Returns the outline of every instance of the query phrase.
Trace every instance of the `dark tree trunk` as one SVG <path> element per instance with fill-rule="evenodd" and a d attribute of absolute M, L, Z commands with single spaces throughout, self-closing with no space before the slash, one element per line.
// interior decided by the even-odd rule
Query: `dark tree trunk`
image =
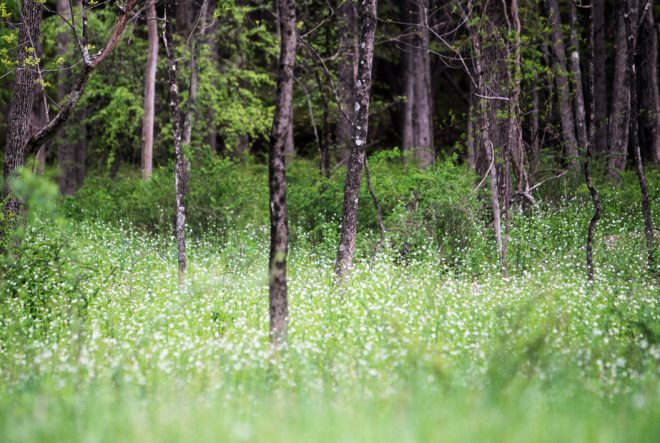
<path fill-rule="evenodd" d="M 376 0 L 364 0 L 359 3 L 360 28 L 358 73 L 356 85 L 355 119 L 354 123 L 352 144 L 345 184 L 340 240 L 335 267 L 335 274 L 339 277 L 344 277 L 352 266 L 356 243 L 358 204 L 362 171 L 364 164 L 368 134 L 368 127 L 369 109 L 374 42 L 376 25 Z"/>
<path fill-rule="evenodd" d="M 179 284 L 182 288 L 185 284 L 186 258 L 184 190 L 185 182 L 185 160 L 182 147 L 182 115 L 179 104 L 179 97 L 177 79 L 177 68 L 173 45 L 174 24 L 172 20 L 177 0 L 167 0 L 166 7 L 163 40 L 168 62 L 168 70 L 170 105 L 173 130 L 173 137 L 175 152 L 175 191 L 176 206 L 175 229 L 178 253 L 178 270 Z"/>
<path fill-rule="evenodd" d="M 75 147 L 70 137 L 62 137 L 56 142 L 58 146 L 57 152 L 58 162 L 60 171 L 59 180 L 59 190 L 62 195 L 71 195 L 77 190 L 75 176 L 73 172 L 75 164 Z M 68 93 L 68 81 L 70 76 L 69 72 L 63 70 L 58 72 L 58 102 L 64 102 Z M 57 36 L 57 47 L 59 56 L 65 57 L 66 56 L 69 39 L 69 28 L 62 28 Z M 70 21 L 71 18 L 71 12 L 69 0 L 57 0 L 57 12 L 63 17 Z"/>
<path fill-rule="evenodd" d="M 614 179 L 618 178 L 621 171 L 625 168 L 627 161 L 630 121 L 630 105 L 631 93 L 629 89 L 628 68 L 629 70 L 628 59 L 627 36 L 625 27 L 626 1 L 622 0 L 618 2 L 616 22 L 617 24 L 615 45 L 616 52 L 614 78 L 612 92 L 612 104 L 609 121 L 609 129 L 608 136 L 610 149 L 609 153 L 608 170 L 609 176 Z"/>
<path fill-rule="evenodd" d="M 657 40 L 658 34 L 654 20 L 652 7 L 644 16 L 641 29 L 638 54 L 641 58 L 639 70 L 640 96 L 640 117 L 646 131 L 649 149 L 649 158 L 660 165 L 660 95 L 658 79 L 658 44 Z"/>
<path fill-rule="evenodd" d="M 564 40 L 561 27 L 561 20 L 558 0 L 548 0 L 552 33 L 552 46 L 554 62 L 554 72 L 558 95 L 561 126 L 565 153 L 569 162 L 573 168 L 577 169 L 579 155 L 576 136 L 573 111 L 571 107 L 568 72 L 566 60 Z"/>
<path fill-rule="evenodd" d="M 146 15 L 148 34 L 148 53 L 144 81 L 144 113 L 142 121 L 142 146 L 141 159 L 142 175 L 144 179 L 148 179 L 152 176 L 153 160 L 154 126 L 155 110 L 155 92 L 156 76 L 158 53 L 158 33 L 156 17 L 156 0 L 147 0 L 147 8 Z"/>
<path fill-rule="evenodd" d="M 3 198 L 7 199 L 4 206 L 5 219 L 14 219 L 19 211 L 19 201 L 11 194 L 9 186 L 11 180 L 15 175 L 18 168 L 24 165 L 26 152 L 25 143 L 29 135 L 30 116 L 33 108 L 35 84 L 38 74 L 34 67 L 30 66 L 32 61 L 29 49 L 33 47 L 33 42 L 40 41 L 41 37 L 41 20 L 42 12 L 41 3 L 34 0 L 24 0 L 21 13 L 22 19 L 19 32 L 19 41 L 16 74 L 14 89 L 7 121 L 7 134 L 4 169 L 4 177 Z"/>
<path fill-rule="evenodd" d="M 270 337 L 273 347 L 277 349 L 286 344 L 288 327 L 287 261 L 288 249 L 288 216 L 285 149 L 287 134 L 291 126 L 294 67 L 297 43 L 296 28 L 296 0 L 277 0 L 280 41 L 277 99 L 269 147 L 269 189 L 270 211 L 270 250 L 269 263 Z"/>
<path fill-rule="evenodd" d="M 606 0 L 593 0 L 593 18 L 594 34 L 592 43 L 594 60 L 593 61 L 594 71 L 593 75 L 594 119 L 594 124 L 595 134 L 592 146 L 592 152 L 599 154 L 607 154 L 608 150 L 608 86 L 606 67 L 607 60 L 606 39 L 607 33 L 605 15 L 605 7 Z"/>
<path fill-rule="evenodd" d="M 589 138 L 586 145 L 586 151 L 584 165 L 584 174 L 586 183 L 589 190 L 594 208 L 594 213 L 589 223 L 586 244 L 586 260 L 588 281 L 593 282 L 594 278 L 593 251 L 593 243 L 596 226 L 602 215 L 603 211 L 599 194 L 592 181 L 591 164 L 594 148 L 597 142 L 599 135 L 599 123 L 596 117 L 596 111 L 599 98 L 596 92 L 596 84 L 597 70 L 594 64 L 601 60 L 598 47 L 595 42 L 597 35 L 597 29 L 598 21 L 596 18 L 597 10 L 593 7 L 590 11 L 590 32 L 591 54 L 589 61 L 589 88 L 591 99 L 589 106 L 590 119 Z"/>
<path fill-rule="evenodd" d="M 649 271 L 655 275 L 654 251 L 655 247 L 654 242 L 654 232 L 647 183 L 640 150 L 638 129 L 636 72 L 635 53 L 638 27 L 637 29 L 637 0 L 626 0 L 627 12 L 624 16 L 625 28 L 627 39 L 627 54 L 628 76 L 630 96 L 630 106 L 631 112 L 629 124 L 630 124 L 630 140 L 632 144 L 633 151 L 637 175 L 640 185 L 641 195 L 642 211 L 645 228 L 645 234 L 647 249 L 647 258 Z"/>
<path fill-rule="evenodd" d="M 349 157 L 351 150 L 352 122 L 356 116 L 354 111 L 356 88 L 355 82 L 356 70 L 355 60 L 357 51 L 357 22 L 355 12 L 355 5 L 353 0 L 347 0 L 337 9 L 338 21 L 338 35 L 340 39 L 337 89 L 342 109 L 351 121 L 347 120 L 343 114 L 339 111 L 335 132 L 335 136 L 337 147 L 337 157 L 340 162 Z"/>

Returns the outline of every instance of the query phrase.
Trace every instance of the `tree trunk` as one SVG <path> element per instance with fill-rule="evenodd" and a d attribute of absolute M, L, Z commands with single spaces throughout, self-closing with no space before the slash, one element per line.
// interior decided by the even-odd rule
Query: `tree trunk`
<path fill-rule="evenodd" d="M 610 149 L 609 153 L 608 170 L 609 176 L 614 179 L 618 178 L 621 171 L 625 168 L 627 161 L 630 122 L 630 95 L 628 75 L 628 51 L 624 15 L 626 11 L 625 1 L 621 0 L 617 8 L 616 52 L 614 78 L 612 92 L 612 104 L 609 121 L 609 129 L 608 136 Z"/>
<path fill-rule="evenodd" d="M 357 33 L 357 24 L 355 12 L 355 5 L 353 0 L 345 0 L 337 10 L 338 18 L 338 34 L 340 38 L 338 66 L 338 81 L 337 86 L 339 99 L 342 109 L 351 121 L 347 120 L 343 114 L 339 111 L 335 131 L 335 136 L 337 147 L 337 160 L 342 161 L 349 157 L 351 150 L 352 124 L 355 118 L 354 106 L 355 102 L 356 87 L 355 83 L 356 69 L 355 61 L 357 49 L 356 41 Z"/>
<path fill-rule="evenodd" d="M 647 249 L 647 256 L 648 268 L 652 275 L 655 274 L 654 251 L 655 247 L 654 242 L 654 232 L 647 183 L 641 156 L 638 131 L 637 96 L 635 52 L 638 28 L 637 25 L 637 0 L 626 0 L 627 12 L 624 16 L 625 28 L 627 39 L 627 52 L 628 76 L 630 96 L 630 106 L 631 112 L 629 124 L 630 124 L 630 140 L 632 144 L 637 175 L 640 185 L 641 195 L 642 211 L 645 228 L 645 234 Z"/>
<path fill-rule="evenodd" d="M 270 339 L 275 350 L 286 344 L 288 327 L 287 261 L 288 249 L 288 215 L 285 148 L 287 135 L 291 126 L 294 67 L 297 43 L 296 26 L 296 0 L 277 0 L 280 44 L 277 99 L 269 147 L 269 188 L 270 210 L 270 237 L 271 235 L 269 262 Z"/>
<path fill-rule="evenodd" d="M 180 287 L 185 286 L 186 258 L 184 190 L 185 180 L 185 160 L 182 147 L 182 117 L 179 105 L 179 97 L 177 79 L 177 68 L 173 45 L 174 25 L 172 19 L 175 8 L 176 0 L 166 0 L 166 7 L 163 40 L 168 62 L 168 70 L 170 106 L 173 130 L 173 137 L 175 152 L 175 191 L 176 207 L 175 230 L 178 253 L 178 274 Z"/>
<path fill-rule="evenodd" d="M 599 22 L 596 18 L 598 11 L 594 8 L 590 8 L 590 32 L 591 54 L 589 61 L 589 80 L 588 84 L 591 98 L 590 105 L 590 119 L 589 138 L 586 145 L 586 151 L 584 165 L 584 171 L 585 181 L 589 190 L 594 208 L 594 213 L 589 223 L 586 244 L 586 260 L 588 281 L 593 282 L 594 278 L 593 251 L 593 241 L 596 226 L 602 215 L 603 211 L 598 191 L 593 184 L 591 170 L 591 164 L 594 148 L 596 145 L 599 135 L 599 122 L 596 116 L 596 111 L 598 103 L 600 99 L 595 91 L 596 89 L 596 78 L 598 72 L 594 64 L 601 60 L 601 54 L 598 54 L 598 47 L 595 41 L 598 33 L 597 26 Z"/>
<path fill-rule="evenodd" d="M 564 41 L 561 26 L 561 20 L 558 0 L 548 0 L 552 33 L 552 46 L 554 61 L 554 71 L 557 88 L 564 149 L 570 165 L 575 169 L 577 169 L 579 155 L 575 129 L 573 111 L 571 106 L 567 65 L 566 61 Z"/>
<path fill-rule="evenodd" d="M 652 9 L 645 14 L 639 38 L 640 48 L 638 52 L 641 58 L 639 67 L 640 99 L 641 120 L 646 130 L 649 149 L 650 159 L 656 163 L 660 164 L 660 95 L 658 79 L 658 44 L 657 39 L 658 33 L 654 20 Z"/>
<path fill-rule="evenodd" d="M 335 267 L 335 274 L 340 278 L 345 276 L 352 266 L 356 243 L 358 204 L 362 170 L 366 153 L 366 147 L 368 136 L 368 123 L 372 68 L 376 22 L 376 0 L 364 0 L 359 3 L 360 27 L 358 75 L 356 83 L 356 96 L 355 109 L 356 115 L 354 123 L 352 144 L 345 184 L 340 240 Z"/>
<path fill-rule="evenodd" d="M 421 168 L 426 168 L 433 164 L 435 156 L 432 133 L 432 107 L 429 48 L 429 34 L 426 17 L 430 0 L 413 0 L 411 5 L 413 9 L 415 22 L 415 35 L 413 41 L 413 68 L 412 66 L 414 90 L 413 112 L 414 152 L 417 163 Z"/>
<path fill-rule="evenodd" d="M 152 175 L 153 159 L 154 125 L 155 111 L 155 89 L 157 65 L 158 53 L 158 35 L 156 11 L 156 0 L 147 0 L 147 6 L 146 15 L 148 34 L 148 53 L 144 81 L 144 112 L 142 122 L 142 146 L 141 159 L 142 175 L 145 180 L 149 179 Z"/>
<path fill-rule="evenodd" d="M 608 84 L 606 66 L 607 57 L 606 40 L 607 31 L 606 33 L 605 7 L 606 0 L 593 0 L 593 24 L 594 28 L 593 47 L 593 55 L 594 77 L 593 81 L 594 107 L 594 123 L 595 135 L 591 151 L 600 154 L 607 154 L 609 148 L 608 141 Z"/>
<path fill-rule="evenodd" d="M 570 21 L 571 67 L 574 83 L 574 99 L 577 140 L 580 147 L 585 148 L 588 142 L 587 138 L 586 115 L 583 90 L 580 57 L 580 51 L 578 31 L 578 27 L 577 6 L 571 0 L 570 5 Z"/>
<path fill-rule="evenodd" d="M 31 65 L 35 60 L 29 49 L 34 47 L 32 42 L 40 41 L 41 35 L 41 22 L 42 12 L 41 3 L 34 0 L 23 0 L 21 13 L 22 19 L 19 31 L 19 41 L 16 74 L 14 89 L 7 121 L 7 134 L 4 169 L 4 176 L 3 199 L 6 199 L 4 208 L 5 220 L 14 219 L 18 213 L 20 204 L 17 198 L 10 193 L 10 181 L 15 175 L 18 168 L 24 165 L 26 152 L 25 143 L 29 136 L 30 115 L 33 107 L 35 86 L 37 72 Z"/>
<path fill-rule="evenodd" d="M 415 83 L 414 66 L 414 50 L 409 47 L 404 47 L 404 93 L 405 101 L 403 105 L 402 134 L 402 143 L 401 150 L 404 157 L 404 161 L 407 161 L 407 157 L 414 146 L 415 141 L 414 124 Z"/>

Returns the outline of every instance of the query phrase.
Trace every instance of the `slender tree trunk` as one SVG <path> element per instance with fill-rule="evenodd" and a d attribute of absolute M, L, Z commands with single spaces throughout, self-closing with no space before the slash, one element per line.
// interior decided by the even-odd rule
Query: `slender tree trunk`
<path fill-rule="evenodd" d="M 175 153 L 175 190 L 176 208 L 175 229 L 178 253 L 178 274 L 180 287 L 185 286 L 186 258 L 184 190 L 185 180 L 185 160 L 182 147 L 182 115 L 179 105 L 179 96 L 177 80 L 177 66 L 173 46 L 173 20 L 176 7 L 176 0 L 166 0 L 166 6 L 163 39 L 164 46 L 167 55 L 170 103 L 170 109 L 172 121 Z"/>
<path fill-rule="evenodd" d="M 627 161 L 629 134 L 630 108 L 631 91 L 629 90 L 627 37 L 626 33 L 624 15 L 626 11 L 625 0 L 620 0 L 616 9 L 617 13 L 616 52 L 614 78 L 612 92 L 612 104 L 609 122 L 609 129 L 608 136 L 610 149 L 609 153 L 608 170 L 609 176 L 614 179 L 618 178 L 621 171 L 625 168 Z"/>
<path fill-rule="evenodd" d="M 435 156 L 432 133 L 432 105 L 429 46 L 429 33 L 427 23 L 427 15 L 429 0 L 413 0 L 411 4 L 413 8 L 415 23 L 415 36 L 413 40 L 413 65 L 412 70 L 414 77 L 413 81 L 414 87 L 414 111 L 413 115 L 414 149 L 415 157 L 419 166 L 425 169 L 433 164 Z"/>
<path fill-rule="evenodd" d="M 407 47 L 403 51 L 404 59 L 404 93 L 405 101 L 403 105 L 402 134 L 402 144 L 401 149 L 404 156 L 404 161 L 406 161 L 408 155 L 413 148 L 415 143 L 414 122 L 415 85 L 414 66 L 414 49 Z"/>
<path fill-rule="evenodd" d="M 42 12 L 41 3 L 34 0 L 23 0 L 21 13 L 22 19 L 19 31 L 18 51 L 15 83 L 7 123 L 7 134 L 4 169 L 4 176 L 3 199 L 6 199 L 4 209 L 5 219 L 14 219 L 18 213 L 20 204 L 18 199 L 10 192 L 10 181 L 15 175 L 18 168 L 24 165 L 26 152 L 25 143 L 29 135 L 30 115 L 32 111 L 34 99 L 35 83 L 38 74 L 36 69 L 30 65 L 34 62 L 32 53 L 33 43 L 41 39 L 41 20 Z"/>
<path fill-rule="evenodd" d="M 61 195 L 72 195 L 76 190 L 76 184 L 73 169 L 75 165 L 75 148 L 69 136 L 65 136 L 56 141 L 58 162 L 60 172 L 58 182 Z M 68 93 L 68 86 L 70 73 L 63 70 L 58 72 L 58 102 L 64 102 Z M 57 35 L 57 48 L 59 56 L 66 57 L 69 39 L 69 28 L 62 28 Z M 57 0 L 57 13 L 70 22 L 71 17 L 71 12 L 69 0 Z"/>
<path fill-rule="evenodd" d="M 148 34 L 148 53 L 144 81 L 144 113 L 142 121 L 142 148 L 141 157 L 142 175 L 145 180 L 150 178 L 152 174 L 153 164 L 154 120 L 155 116 L 155 89 L 157 65 L 158 53 L 158 33 L 156 17 L 156 0 L 147 0 L 147 8 L 146 15 Z"/>
<path fill-rule="evenodd" d="M 337 147 L 337 156 L 339 161 L 343 161 L 349 157 L 351 150 L 352 122 L 355 118 L 355 111 L 354 111 L 356 88 L 355 82 L 356 70 L 355 60 L 357 51 L 357 25 L 354 0 L 346 0 L 337 8 L 338 22 L 338 35 L 340 39 L 338 73 L 338 81 L 337 88 L 341 106 L 346 115 L 351 119 L 350 123 L 340 111 L 335 130 L 335 136 Z"/>
<path fill-rule="evenodd" d="M 589 138 L 586 145 L 586 151 L 584 163 L 584 174 L 586 183 L 589 190 L 594 208 L 594 213 L 589 223 L 586 244 L 586 260 L 588 281 L 593 282 L 594 278 L 593 251 L 593 243 L 596 226 L 602 215 L 603 211 L 599 194 L 592 181 L 591 164 L 594 148 L 596 145 L 599 136 L 599 123 L 596 117 L 596 111 L 598 103 L 600 99 L 595 91 L 596 89 L 596 81 L 598 70 L 594 64 L 601 60 L 598 47 L 595 41 L 597 37 L 597 29 L 598 21 L 596 18 L 597 12 L 596 8 L 590 8 L 590 29 L 591 55 L 589 59 L 589 87 L 591 100 L 589 105 L 590 119 Z"/>
<path fill-rule="evenodd" d="M 641 116 L 648 135 L 650 153 L 650 157 L 655 163 L 660 164 L 660 93 L 658 79 L 658 31 L 655 24 L 652 9 L 645 14 L 641 30 L 639 34 L 640 46 L 638 53 L 641 57 L 639 72 Z"/>
<path fill-rule="evenodd" d="M 356 85 L 355 119 L 354 123 L 352 144 L 345 184 L 340 240 L 335 267 L 335 274 L 340 278 L 345 276 L 352 266 L 356 243 L 358 204 L 362 170 L 364 165 L 368 135 L 368 125 L 371 82 L 377 7 L 376 0 L 363 0 L 359 4 L 360 27 L 358 75 Z"/>
<path fill-rule="evenodd" d="M 548 0 L 550 12 L 550 18 L 552 30 L 552 44 L 555 72 L 555 79 L 557 86 L 562 133 L 565 151 L 567 157 L 572 167 L 577 170 L 579 155 L 575 129 L 573 111 L 571 106 L 568 74 L 565 52 L 565 48 L 561 25 L 561 20 L 558 0 Z"/>
<path fill-rule="evenodd" d="M 641 194 L 642 212 L 644 220 L 648 267 L 651 274 L 655 274 L 654 249 L 655 251 L 654 236 L 654 232 L 647 183 L 640 150 L 638 129 L 636 72 L 635 53 L 638 27 L 637 29 L 637 0 L 626 0 L 627 12 L 624 16 L 625 28 L 627 39 L 627 52 L 628 76 L 630 96 L 630 106 L 631 112 L 629 124 L 630 124 L 630 140 L 632 144 L 636 170 L 640 186 Z"/>
<path fill-rule="evenodd" d="M 269 153 L 270 234 L 271 238 L 269 264 L 270 337 L 273 347 L 277 349 L 286 344 L 288 327 L 287 261 L 288 249 L 288 215 L 285 149 L 287 134 L 291 125 L 294 67 L 297 40 L 296 31 L 296 0 L 277 0 L 280 42 L 277 100 L 270 140 Z"/>
<path fill-rule="evenodd" d="M 571 54 L 570 59 L 571 71 L 573 76 L 574 86 L 574 100 L 577 138 L 579 146 L 583 148 L 587 146 L 587 130 L 586 115 L 582 81 L 578 27 L 577 7 L 573 1 L 569 2 L 570 10 L 570 34 Z"/>
<path fill-rule="evenodd" d="M 594 103 L 595 135 L 592 146 L 592 153 L 603 154 L 607 154 L 609 149 L 608 140 L 608 83 L 606 67 L 607 67 L 607 60 L 606 37 L 607 35 L 605 13 L 606 5 L 606 0 L 593 0 L 592 4 L 593 14 L 594 37 L 593 38 L 594 74 L 593 85 Z"/>
<path fill-rule="evenodd" d="M 477 155 L 476 155 L 478 143 L 477 124 L 475 120 L 478 114 L 475 110 L 475 103 L 474 94 L 471 92 L 469 99 L 469 106 L 467 118 L 467 158 L 468 164 L 473 171 L 476 171 L 477 161 Z"/>

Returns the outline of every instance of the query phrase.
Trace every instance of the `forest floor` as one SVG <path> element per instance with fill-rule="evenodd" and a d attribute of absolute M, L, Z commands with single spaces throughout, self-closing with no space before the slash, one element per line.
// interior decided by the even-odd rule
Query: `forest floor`
<path fill-rule="evenodd" d="M 190 242 L 190 266 L 185 291 L 177 288 L 175 249 L 171 238 L 92 219 L 31 224 L 3 277 L 0 310 L 0 442 L 207 442 L 211 441 L 326 442 L 438 441 L 577 442 L 660 441 L 660 287 L 645 272 L 641 229 L 636 228 L 639 217 L 616 216 L 605 220 L 599 232 L 595 283 L 586 282 L 583 250 L 566 247 L 565 239 L 551 232 L 554 225 L 583 234 L 572 212 L 585 207 L 579 204 L 538 215 L 526 225 L 516 225 L 526 236 L 547 235 L 538 241 L 512 241 L 512 257 L 536 247 L 535 259 L 513 260 L 511 278 L 501 278 L 496 263 L 486 261 L 469 269 L 451 265 L 431 251 L 414 252 L 403 260 L 395 249 L 360 258 L 348 284 L 332 285 L 334 243 L 314 246 L 300 239 L 291 246 L 289 278 L 290 328 L 288 349 L 273 356 L 268 343 L 267 228 L 236 228 L 217 238 L 207 233 Z"/>

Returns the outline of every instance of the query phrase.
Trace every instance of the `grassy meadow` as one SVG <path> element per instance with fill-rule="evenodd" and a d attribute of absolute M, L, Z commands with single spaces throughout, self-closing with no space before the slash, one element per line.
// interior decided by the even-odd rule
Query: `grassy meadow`
<path fill-rule="evenodd" d="M 387 243 L 376 249 L 373 220 L 362 221 L 358 260 L 349 282 L 334 285 L 332 272 L 337 241 L 335 212 L 320 221 L 309 218 L 342 196 L 333 191 L 342 181 L 324 183 L 321 194 L 303 167 L 294 168 L 291 187 L 293 240 L 289 258 L 290 345 L 280 354 L 272 354 L 268 342 L 267 226 L 262 202 L 250 207 L 257 193 L 243 186 L 214 194 L 226 218 L 206 226 L 191 215 L 188 285 L 180 291 L 176 276 L 176 250 L 164 212 L 162 229 L 140 218 L 157 190 L 140 186 L 164 187 L 157 175 L 150 186 L 133 179 L 115 187 L 92 181 L 78 196 L 60 203 L 45 182 L 25 177 L 23 185 L 28 212 L 15 242 L 4 259 L 0 291 L 0 442 L 422 442 L 660 442 L 660 286 L 646 272 L 642 225 L 634 177 L 604 193 L 605 216 L 597 230 L 595 283 L 585 279 L 584 236 L 591 209 L 585 188 L 568 195 L 559 182 L 541 198 L 539 207 L 512 214 L 509 254 L 510 278 L 501 277 L 485 207 L 468 185 L 452 194 L 444 184 L 453 180 L 445 168 L 416 179 L 438 184 L 437 195 L 419 195 L 414 210 L 405 199 L 410 190 L 374 160 L 375 185 L 385 206 L 386 225 L 394 227 Z M 439 207 L 433 226 L 420 226 L 413 212 Z M 650 177 L 657 220 L 659 176 L 654 172 Z M 211 204 L 193 198 L 199 190 L 191 189 L 191 211 Z M 373 214 L 368 197 L 361 199 L 365 219 Z M 263 171 L 255 171 L 252 180 L 262 187 Z M 410 252 L 403 255 L 400 244 L 410 237 Z M 122 198 L 122 208 L 104 205 Z M 442 230 L 437 237 L 425 234 L 437 228 Z M 448 194 L 461 197 L 447 204 Z M 466 219 L 451 218 L 463 210 Z M 300 195 L 306 182 L 309 195 Z"/>

